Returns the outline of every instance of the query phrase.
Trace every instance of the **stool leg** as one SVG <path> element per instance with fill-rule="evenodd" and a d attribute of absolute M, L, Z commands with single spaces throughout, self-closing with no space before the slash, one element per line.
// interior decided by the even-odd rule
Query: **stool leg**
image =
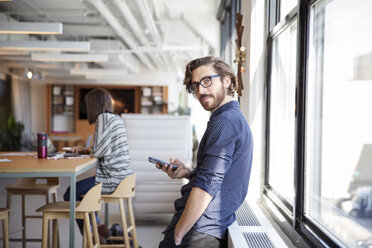
<path fill-rule="evenodd" d="M 98 232 L 97 223 L 96 219 L 95 212 L 91 212 L 90 214 L 92 223 L 93 231 L 94 244 L 96 245 L 96 244 L 100 245 L 99 236 Z"/>
<path fill-rule="evenodd" d="M 53 219 L 53 232 L 52 247 L 54 248 L 58 248 L 59 244 L 58 241 L 58 231 L 59 233 L 58 226 L 58 222 L 57 222 L 58 220 L 57 219 Z"/>
<path fill-rule="evenodd" d="M 125 211 L 123 198 L 119 198 L 121 199 L 118 199 L 119 203 L 119 205 L 121 217 L 123 229 L 124 240 L 125 242 L 125 247 L 130 247 L 128 232 L 128 228 L 127 224 Z"/>
<path fill-rule="evenodd" d="M 48 240 L 48 215 L 45 211 L 43 214 L 42 234 L 42 248 L 47 248 Z"/>
<path fill-rule="evenodd" d="M 7 192 L 7 198 L 6 205 L 9 210 L 11 206 L 11 194 L 8 190 Z"/>
<path fill-rule="evenodd" d="M 84 214 L 84 227 L 86 231 L 87 240 L 88 246 L 89 248 L 93 248 L 93 243 L 90 224 L 89 215 L 86 211 Z"/>
<path fill-rule="evenodd" d="M 49 204 L 49 193 L 47 192 L 44 193 L 45 199 L 45 204 Z M 52 230 L 52 234 L 54 237 L 54 229 L 51 228 L 50 223 L 48 220 L 48 230 Z M 51 247 L 51 242 L 53 243 L 54 242 L 54 238 L 53 237 L 51 241 L 50 238 L 48 241 L 48 247 Z M 48 233 L 48 236 L 50 236 L 50 233 Z"/>
<path fill-rule="evenodd" d="M 9 248 L 9 231 L 8 233 L 9 225 L 9 216 L 7 213 L 6 220 L 6 221 L 4 220 L 3 224 L 6 228 L 6 233 L 4 233 L 3 238 L 4 236 L 4 240 L 3 242 L 4 248 Z M 11 205 L 11 194 L 8 190 L 7 192 L 7 196 L 6 203 L 7 208 L 10 209 Z M 5 228 L 3 226 L 3 232 Z"/>
<path fill-rule="evenodd" d="M 22 195 L 22 229 L 23 227 L 22 232 L 22 248 L 26 248 L 26 216 L 25 218 L 26 212 L 25 197 L 26 197 L 23 193 Z"/>
<path fill-rule="evenodd" d="M 130 198 L 127 199 L 127 204 L 128 212 L 130 220 L 130 224 L 132 227 L 132 236 L 133 240 L 134 248 L 138 248 L 137 233 L 136 235 L 135 221 L 134 216 L 132 203 Z"/>
<path fill-rule="evenodd" d="M 4 248 L 9 248 L 9 240 L 8 231 L 9 233 L 8 227 L 9 223 L 8 222 L 8 213 L 5 213 L 5 217 L 3 221 L 3 244 Z"/>
<path fill-rule="evenodd" d="M 53 202 L 55 202 L 57 201 L 57 192 L 56 190 L 53 194 L 52 192 Z"/>
<path fill-rule="evenodd" d="M 86 230 L 84 227 L 83 232 L 83 240 L 82 247 L 85 248 L 87 247 L 87 237 Z"/>
<path fill-rule="evenodd" d="M 56 237 L 57 247 L 59 248 L 60 246 L 59 230 L 58 222 L 57 220 L 55 225 L 56 225 L 57 234 Z M 55 202 L 57 201 L 57 192 L 56 190 L 53 194 L 52 192 L 53 202 Z"/>
<path fill-rule="evenodd" d="M 108 228 L 109 224 L 109 207 L 108 203 L 105 203 L 105 224 Z"/>

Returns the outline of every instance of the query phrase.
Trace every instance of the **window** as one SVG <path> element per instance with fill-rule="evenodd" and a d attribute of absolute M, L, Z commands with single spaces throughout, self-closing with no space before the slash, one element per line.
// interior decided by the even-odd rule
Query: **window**
<path fill-rule="evenodd" d="M 333 234 L 341 244 L 350 247 L 362 247 L 366 244 L 372 245 L 372 117 L 371 111 L 372 105 L 372 36 L 369 31 L 372 24 L 372 2 L 368 0 L 359 0 L 351 2 L 347 0 L 335 0 L 324 4 L 322 0 L 311 7 L 310 25 L 308 78 L 307 89 L 306 144 L 306 205 L 305 213 L 318 227 Z"/>
<path fill-rule="evenodd" d="M 372 34 L 369 30 L 372 25 L 372 0 L 322 0 L 300 1 L 267 0 L 268 5 L 268 56 L 269 60 L 267 78 L 267 140 L 266 169 L 264 191 L 265 197 L 275 205 L 297 231 L 316 247 L 372 247 L 372 45 Z"/>
<path fill-rule="evenodd" d="M 287 15 L 288 15 L 291 10 L 297 5 L 297 0 L 280 0 L 280 19 L 282 19 Z"/>
<path fill-rule="evenodd" d="M 296 50 L 297 24 L 295 21 L 273 40 L 270 85 L 270 119 L 269 128 L 270 132 L 269 149 L 269 173 L 268 184 L 279 194 L 286 199 L 289 203 L 293 204 L 294 191 L 293 190 L 294 180 L 293 176 L 294 166 L 294 151 L 295 145 L 294 141 L 295 129 L 295 101 L 296 83 L 295 79 L 296 65 Z"/>

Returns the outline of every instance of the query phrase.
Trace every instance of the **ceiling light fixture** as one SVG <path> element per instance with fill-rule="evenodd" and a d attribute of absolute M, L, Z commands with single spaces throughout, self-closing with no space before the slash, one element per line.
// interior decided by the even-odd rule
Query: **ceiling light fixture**
<path fill-rule="evenodd" d="M 26 51 L 20 51 L 18 50 L 19 51 L 12 50 L 14 51 L 6 50 L 0 50 L 0 55 L 27 55 L 30 53 Z"/>
<path fill-rule="evenodd" d="M 128 70 L 126 69 L 70 69 L 70 74 L 75 75 L 90 75 L 109 76 L 124 76 L 128 75 Z"/>
<path fill-rule="evenodd" d="M 32 53 L 31 56 L 31 60 L 34 61 L 58 62 L 106 62 L 110 59 L 109 58 L 107 54 L 61 54 L 41 53 Z"/>
<path fill-rule="evenodd" d="M 17 34 L 63 34 L 62 23 L 51 23 L 29 22 L 1 22 L 0 25 L 0 33 Z"/>
<path fill-rule="evenodd" d="M 30 70 L 28 70 L 26 75 L 29 80 L 32 79 L 33 76 L 33 72 Z"/>
<path fill-rule="evenodd" d="M 0 41 L 0 51 L 3 50 L 24 50 L 22 51 L 29 50 L 45 50 L 49 51 L 53 50 L 64 51 L 86 51 L 90 50 L 90 42 L 68 41 Z"/>

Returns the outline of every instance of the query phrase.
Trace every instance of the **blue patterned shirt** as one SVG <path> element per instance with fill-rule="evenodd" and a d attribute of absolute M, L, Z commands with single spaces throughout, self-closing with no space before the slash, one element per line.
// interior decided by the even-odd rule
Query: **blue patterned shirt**
<path fill-rule="evenodd" d="M 191 191 L 192 187 L 199 187 L 213 196 L 211 201 L 202 215 L 193 226 L 193 230 L 220 238 L 225 238 L 227 228 L 235 221 L 235 212 L 244 200 L 247 193 L 252 161 L 253 143 L 252 135 L 248 124 L 241 112 L 237 101 L 232 101 L 223 105 L 213 112 L 208 123 L 206 131 L 201 141 L 198 152 L 197 159 L 197 166 L 189 175 L 189 183 L 183 186 L 181 190 L 182 197 L 175 201 L 175 206 L 176 212 L 171 222 L 166 231 L 174 228 L 182 214 Z"/>

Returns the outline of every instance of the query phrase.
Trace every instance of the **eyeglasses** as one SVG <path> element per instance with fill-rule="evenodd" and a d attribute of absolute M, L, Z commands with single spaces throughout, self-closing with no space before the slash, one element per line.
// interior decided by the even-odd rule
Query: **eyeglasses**
<path fill-rule="evenodd" d="M 210 75 L 212 76 L 207 76 L 201 79 L 200 82 L 194 82 L 190 85 L 188 89 L 190 93 L 196 94 L 199 90 L 199 88 L 200 84 L 203 88 L 207 88 L 212 85 L 212 78 L 219 77 L 222 75 Z"/>

